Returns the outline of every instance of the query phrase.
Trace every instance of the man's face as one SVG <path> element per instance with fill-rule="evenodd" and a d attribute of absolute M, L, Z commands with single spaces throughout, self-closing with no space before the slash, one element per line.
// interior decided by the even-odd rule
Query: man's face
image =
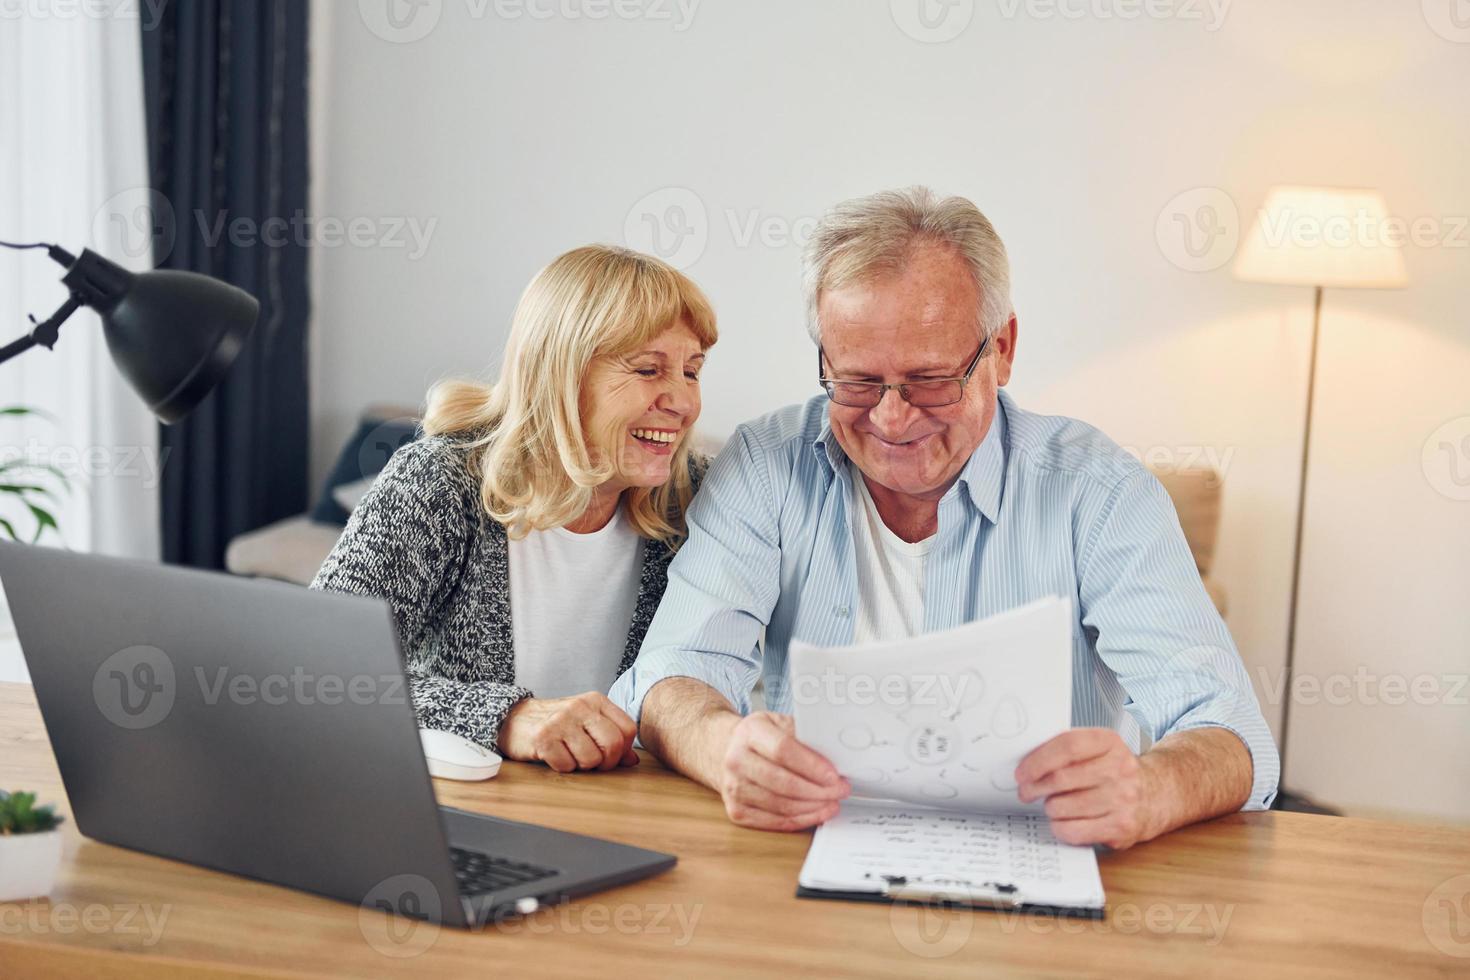
<path fill-rule="evenodd" d="M 921 245 L 899 273 L 825 292 L 818 300 L 826 377 L 892 383 L 961 376 L 979 348 L 983 337 L 977 319 L 979 296 L 963 258 L 945 245 Z M 866 409 L 829 403 L 829 418 L 838 443 L 869 480 L 900 494 L 935 501 L 948 489 L 989 430 L 995 412 L 997 388 L 1008 383 L 1015 349 L 1016 325 L 1014 318 L 995 338 L 977 366 L 959 402 L 934 409 L 911 406 L 896 390 L 887 391 L 878 406 Z"/>

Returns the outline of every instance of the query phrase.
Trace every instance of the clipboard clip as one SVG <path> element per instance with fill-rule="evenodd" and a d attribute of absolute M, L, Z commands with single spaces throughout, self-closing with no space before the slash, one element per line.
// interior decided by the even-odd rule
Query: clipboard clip
<path fill-rule="evenodd" d="M 959 879 L 942 879 L 931 881 L 911 880 L 903 876 L 884 876 L 884 895 L 890 899 L 914 901 L 935 902 L 996 909 L 1017 909 L 1024 903 L 1017 886 L 1009 883 L 988 881 L 977 884 Z"/>

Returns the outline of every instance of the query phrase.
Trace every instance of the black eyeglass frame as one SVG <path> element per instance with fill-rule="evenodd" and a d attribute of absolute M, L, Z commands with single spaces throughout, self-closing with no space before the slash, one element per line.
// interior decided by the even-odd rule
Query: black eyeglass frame
<path fill-rule="evenodd" d="M 830 401 L 846 407 L 875 408 L 880 405 L 888 390 L 896 390 L 903 399 L 913 405 L 908 389 L 913 385 L 926 385 L 959 382 L 958 395 L 951 401 L 934 404 L 916 406 L 924 408 L 936 408 L 958 403 L 963 399 L 966 386 L 988 349 L 991 337 L 987 336 L 983 340 L 977 352 L 962 376 L 897 383 L 838 379 L 827 377 L 822 374 L 825 357 L 823 347 L 819 344 L 818 382 L 826 392 Z M 878 396 L 872 405 L 850 405 L 836 400 L 834 389 L 838 383 L 846 385 L 856 385 L 878 390 Z"/>

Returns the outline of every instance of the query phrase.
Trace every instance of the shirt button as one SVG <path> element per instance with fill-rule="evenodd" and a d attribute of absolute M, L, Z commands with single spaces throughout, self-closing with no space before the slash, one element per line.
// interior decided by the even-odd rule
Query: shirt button
<path fill-rule="evenodd" d="M 846 606 L 838 606 L 834 608 L 835 614 L 840 617 L 845 618 L 850 614 L 850 609 Z"/>

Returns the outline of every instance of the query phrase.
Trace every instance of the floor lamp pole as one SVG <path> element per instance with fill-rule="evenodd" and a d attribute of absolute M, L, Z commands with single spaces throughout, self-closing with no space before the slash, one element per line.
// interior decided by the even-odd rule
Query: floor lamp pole
<path fill-rule="evenodd" d="M 1285 666 L 1285 682 L 1282 688 L 1285 694 L 1282 712 L 1280 758 L 1281 785 L 1284 792 L 1289 724 L 1293 692 L 1294 668 L 1303 537 L 1312 425 L 1318 348 L 1323 290 L 1322 286 L 1315 286 L 1308 379 L 1295 536 L 1293 569 Z"/>

